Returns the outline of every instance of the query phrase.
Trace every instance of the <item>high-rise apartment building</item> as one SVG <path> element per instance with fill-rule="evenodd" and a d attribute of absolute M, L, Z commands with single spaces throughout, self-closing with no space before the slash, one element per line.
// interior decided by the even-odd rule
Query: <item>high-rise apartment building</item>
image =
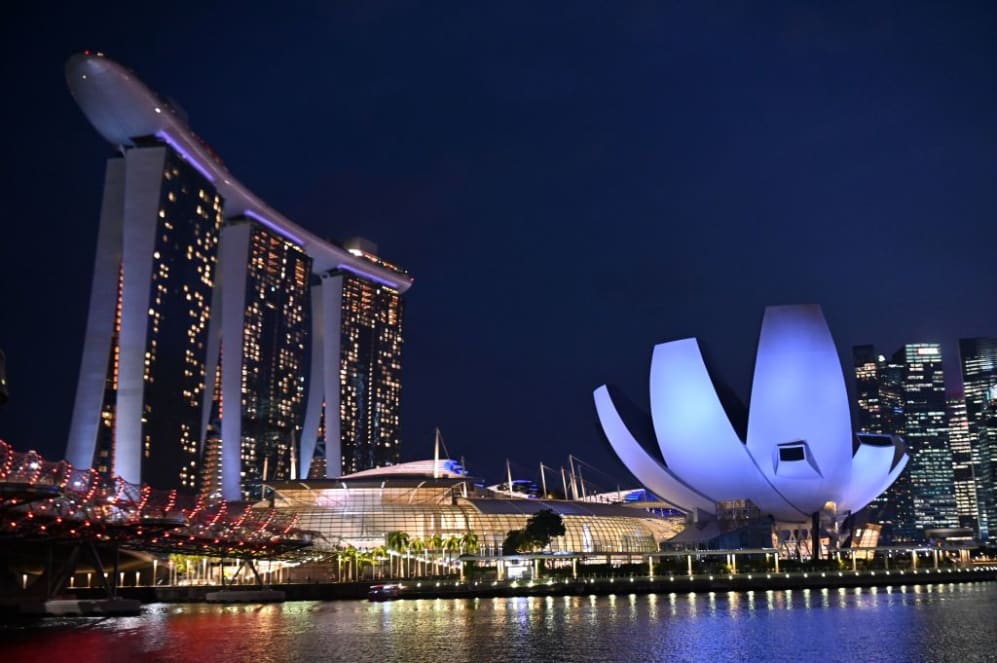
<path fill-rule="evenodd" d="M 994 538 L 997 531 L 997 505 L 995 501 L 997 490 L 997 418 L 997 338 L 971 338 L 959 340 L 959 344 L 966 415 L 971 456 L 969 463 L 977 497 L 976 511 L 980 539 Z"/>
<path fill-rule="evenodd" d="M 399 445 L 398 407 L 403 295 L 413 279 L 362 244 L 348 249 L 321 239 L 282 216 L 239 183 L 187 124 L 186 118 L 124 68 L 98 53 L 71 56 L 65 68 L 70 91 L 91 123 L 121 154 L 108 164 L 86 338 L 67 456 L 76 467 L 93 466 L 131 481 L 234 499 L 256 498 L 264 481 L 297 478 L 324 467 L 325 475 L 397 462 Z"/>

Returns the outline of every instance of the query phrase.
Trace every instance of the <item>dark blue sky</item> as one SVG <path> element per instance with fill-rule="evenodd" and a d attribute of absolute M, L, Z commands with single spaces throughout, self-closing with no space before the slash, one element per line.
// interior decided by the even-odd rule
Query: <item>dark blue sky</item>
<path fill-rule="evenodd" d="M 64 86 L 63 63 L 74 50 L 98 49 L 134 70 L 152 88 L 175 99 L 237 177 L 298 223 L 328 237 L 368 236 L 416 277 L 408 298 L 403 400 L 403 458 L 430 455 L 433 426 L 441 426 L 452 455 L 465 457 L 473 470 L 497 478 L 508 455 L 526 476 L 540 459 L 559 467 L 569 451 L 619 477 L 627 476 L 597 431 L 590 391 L 608 380 L 645 403 L 650 352 L 656 342 L 697 335 L 735 389 L 746 394 L 762 310 L 766 304 L 820 302 L 844 358 L 853 344 L 873 342 L 890 352 L 904 342 L 941 340 L 951 379 L 957 370 L 955 339 L 997 333 L 993 286 L 997 272 L 997 16 L 993 4 L 839 3 L 431 3 L 370 2 L 286 4 L 280 14 L 244 3 L 166 3 L 156 15 L 126 4 L 94 15 L 95 3 L 10 9 L 0 29 L 5 157 L 0 245 L 0 345 L 7 353 L 11 400 L 0 413 L 0 438 L 59 458 L 64 449 L 80 357 L 105 161 L 112 151 L 86 122 Z"/>

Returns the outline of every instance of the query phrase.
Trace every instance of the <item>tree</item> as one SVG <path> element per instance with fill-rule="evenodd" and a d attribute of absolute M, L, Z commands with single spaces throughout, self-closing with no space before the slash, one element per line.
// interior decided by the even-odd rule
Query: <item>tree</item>
<path fill-rule="evenodd" d="M 357 578 L 357 569 L 360 553 L 354 546 L 349 545 L 336 553 L 342 560 L 347 563 L 347 567 L 350 572 L 350 579 L 354 582 Z"/>
<path fill-rule="evenodd" d="M 409 546 L 409 550 L 417 556 L 422 553 L 426 550 L 426 545 L 424 541 L 420 538 L 416 537 L 410 541 Z M 420 570 L 421 571 L 422 562 L 422 558 L 417 558 Z"/>
<path fill-rule="evenodd" d="M 447 565 L 452 565 L 454 553 L 459 551 L 461 547 L 461 537 L 451 535 L 445 538 L 443 542 L 443 549 L 447 554 Z"/>
<path fill-rule="evenodd" d="M 405 531 L 392 531 L 387 534 L 386 539 L 388 549 L 399 554 L 407 553 L 410 542 L 410 537 Z M 398 564 L 399 568 L 398 573 L 399 576 L 404 576 L 402 569 L 402 558 L 399 556 Z"/>
<path fill-rule="evenodd" d="M 389 559 L 386 548 L 383 546 L 377 546 L 370 551 L 371 558 L 372 570 L 375 578 L 379 576 L 384 577 L 383 568 L 383 563 L 385 559 Z M 374 566 L 381 571 L 379 573 L 373 572 Z"/>
<path fill-rule="evenodd" d="M 534 543 L 528 536 L 525 529 L 509 530 L 502 546 L 503 555 L 513 555 L 522 552 L 528 552 L 532 550 Z"/>
<path fill-rule="evenodd" d="M 435 533 L 430 536 L 426 542 L 427 547 L 433 554 L 433 569 L 435 570 L 439 565 L 441 558 L 440 554 L 443 544 L 443 538 L 439 533 Z"/>
<path fill-rule="evenodd" d="M 461 544 L 461 553 L 473 554 L 477 552 L 479 548 L 478 538 L 476 534 L 470 531 L 466 531 L 460 538 Z"/>
<path fill-rule="evenodd" d="M 557 536 L 563 536 L 566 532 L 562 517 L 550 509 L 542 509 L 529 518 L 526 525 L 525 534 L 540 549 L 548 547 L 552 539 Z"/>

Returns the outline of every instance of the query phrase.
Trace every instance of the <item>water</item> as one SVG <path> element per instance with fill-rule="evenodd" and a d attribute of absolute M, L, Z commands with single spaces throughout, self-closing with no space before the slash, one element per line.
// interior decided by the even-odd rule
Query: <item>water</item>
<path fill-rule="evenodd" d="M 997 661 L 997 582 L 885 588 L 702 594 L 675 594 L 493 599 L 396 601 L 387 603 L 349 602 L 297 602 L 267 606 L 149 605 L 140 617 L 49 621 L 28 626 L 0 628 L 0 650 L 4 663 L 117 661 L 222 663 L 284 661 L 426 661 L 435 663 L 509 661 L 862 661 L 883 662 L 948 661 Z"/>

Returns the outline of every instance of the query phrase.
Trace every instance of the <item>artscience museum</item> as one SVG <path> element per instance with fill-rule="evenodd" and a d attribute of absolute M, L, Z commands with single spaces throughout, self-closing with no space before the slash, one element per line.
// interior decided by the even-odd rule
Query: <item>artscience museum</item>
<path fill-rule="evenodd" d="M 658 344 L 651 355 L 649 416 L 625 405 L 627 399 L 604 384 L 594 391 L 595 406 L 603 431 L 616 454 L 639 481 L 667 502 L 699 521 L 723 517 L 730 505 L 745 505 L 778 523 L 816 524 L 821 517 L 834 528 L 886 490 L 903 470 L 909 458 L 903 440 L 896 436 L 857 434 L 853 431 L 842 366 L 821 308 L 815 305 L 771 306 L 765 310 L 757 351 L 749 405 L 745 405 L 715 378 L 694 337 Z"/>

